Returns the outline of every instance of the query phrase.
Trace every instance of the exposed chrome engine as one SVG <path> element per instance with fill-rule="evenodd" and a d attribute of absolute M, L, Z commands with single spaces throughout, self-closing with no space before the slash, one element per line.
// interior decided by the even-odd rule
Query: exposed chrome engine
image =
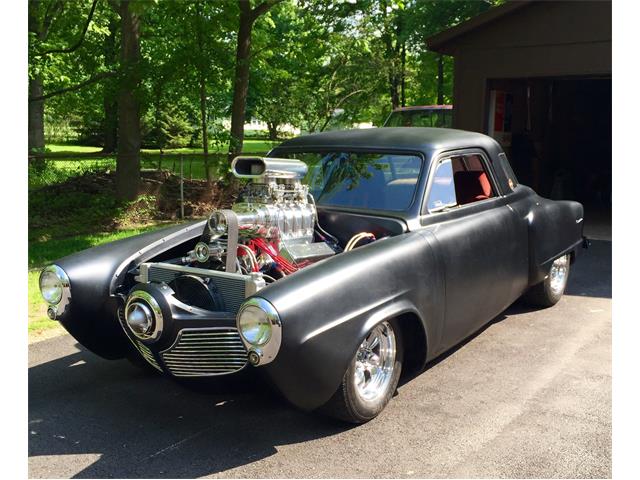
<path fill-rule="evenodd" d="M 134 279 L 138 283 L 130 290 L 119 315 L 122 326 L 139 353 L 155 368 L 183 377 L 202 377 L 233 373 L 248 364 L 263 365 L 274 360 L 279 348 L 282 335 L 278 313 L 270 303 L 255 294 L 268 285 L 312 263 L 331 256 L 342 250 L 334 237 L 318 225 L 315 201 L 302 181 L 307 171 L 307 165 L 300 160 L 252 157 L 237 157 L 231 165 L 235 177 L 249 180 L 238 201 L 228 210 L 215 210 L 208 218 L 200 238 L 180 253 L 181 257 L 143 263 L 137 267 Z M 364 240 L 376 239 L 370 232 L 360 232 L 345 245 L 344 251 L 349 251 Z M 233 315 L 235 322 L 229 323 L 229 315 Z"/>
<path fill-rule="evenodd" d="M 314 232 L 317 220 L 317 211 L 307 187 L 300 182 L 307 170 L 307 165 L 298 160 L 251 157 L 237 157 L 232 164 L 232 171 L 237 178 L 252 179 L 241 195 L 240 201 L 234 204 L 231 210 L 216 210 L 210 215 L 201 241 L 189 255 L 189 259 L 200 263 L 219 262 L 218 269 L 222 269 L 222 260 L 224 256 L 224 270 L 228 272 L 267 272 L 271 278 L 277 278 L 293 272 L 309 263 L 335 254 L 334 250 L 324 241 L 314 242 Z"/>

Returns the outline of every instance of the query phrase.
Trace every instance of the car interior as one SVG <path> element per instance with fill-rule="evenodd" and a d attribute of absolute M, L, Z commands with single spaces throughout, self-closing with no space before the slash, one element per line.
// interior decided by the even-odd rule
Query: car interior
<path fill-rule="evenodd" d="M 495 190 L 492 185 L 484 163 L 480 155 L 476 154 L 467 154 L 448 158 L 441 160 L 436 170 L 431 186 L 428 199 L 428 208 L 430 212 L 440 211 L 488 199 L 495 196 Z"/>

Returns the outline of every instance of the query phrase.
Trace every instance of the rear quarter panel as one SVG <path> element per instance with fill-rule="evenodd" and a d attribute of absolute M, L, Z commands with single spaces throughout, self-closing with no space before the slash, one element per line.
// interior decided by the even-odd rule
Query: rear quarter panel
<path fill-rule="evenodd" d="M 531 253 L 530 253 L 532 280 L 533 285 L 543 280 L 552 262 L 562 254 L 573 252 L 582 242 L 583 235 L 584 215 L 583 208 L 580 203 L 572 201 L 557 201 L 549 200 L 538 197 L 537 201 L 532 206 L 529 219 L 531 236 L 530 243 Z"/>

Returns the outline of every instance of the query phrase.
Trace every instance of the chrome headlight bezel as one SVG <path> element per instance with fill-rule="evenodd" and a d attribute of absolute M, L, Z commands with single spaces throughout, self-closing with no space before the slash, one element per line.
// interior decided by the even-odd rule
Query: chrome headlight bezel
<path fill-rule="evenodd" d="M 269 301 L 259 297 L 252 297 L 241 306 L 238 312 L 236 320 L 237 327 L 240 337 L 248 351 L 252 364 L 257 365 L 262 365 L 271 362 L 275 357 L 279 350 L 282 336 L 282 327 L 280 317 L 277 311 Z M 253 339 L 247 337 L 246 332 L 243 328 L 243 314 L 247 314 L 250 308 L 259 310 L 264 317 L 265 325 L 269 325 L 269 334 L 267 338 Z"/>
<path fill-rule="evenodd" d="M 164 322 L 162 310 L 157 300 L 149 292 L 142 290 L 134 290 L 127 299 L 124 310 L 124 324 L 128 326 L 128 331 L 132 333 L 137 339 L 147 342 L 153 342 L 157 340 L 163 332 Z M 150 312 L 152 317 L 150 329 L 144 332 L 139 332 L 130 327 L 127 318 L 131 310 L 137 306 L 142 306 Z"/>
<path fill-rule="evenodd" d="M 53 312 L 53 316 L 56 317 L 64 312 L 71 299 L 70 282 L 69 278 L 65 271 L 58 265 L 53 264 L 46 267 L 41 271 L 38 282 L 41 295 L 46 303 L 49 305 Z M 47 276 L 54 276 L 56 280 L 60 291 L 55 296 L 45 295 L 43 287 L 43 281 Z"/>

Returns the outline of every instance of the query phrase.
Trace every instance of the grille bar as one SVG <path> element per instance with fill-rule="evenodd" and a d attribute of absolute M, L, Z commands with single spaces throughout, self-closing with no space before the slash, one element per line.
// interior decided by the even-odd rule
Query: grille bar
<path fill-rule="evenodd" d="M 171 347 L 160 354 L 165 367 L 172 375 L 182 377 L 196 377 L 220 375 L 237 372 L 247 365 L 247 353 L 236 329 L 231 327 L 222 328 L 196 329 L 185 329 L 181 330 L 176 341 Z"/>
<path fill-rule="evenodd" d="M 162 371 L 161 367 L 160 367 L 152 353 L 147 346 L 136 340 L 135 339 L 134 343 L 138 350 L 146 361 L 159 371 Z"/>

